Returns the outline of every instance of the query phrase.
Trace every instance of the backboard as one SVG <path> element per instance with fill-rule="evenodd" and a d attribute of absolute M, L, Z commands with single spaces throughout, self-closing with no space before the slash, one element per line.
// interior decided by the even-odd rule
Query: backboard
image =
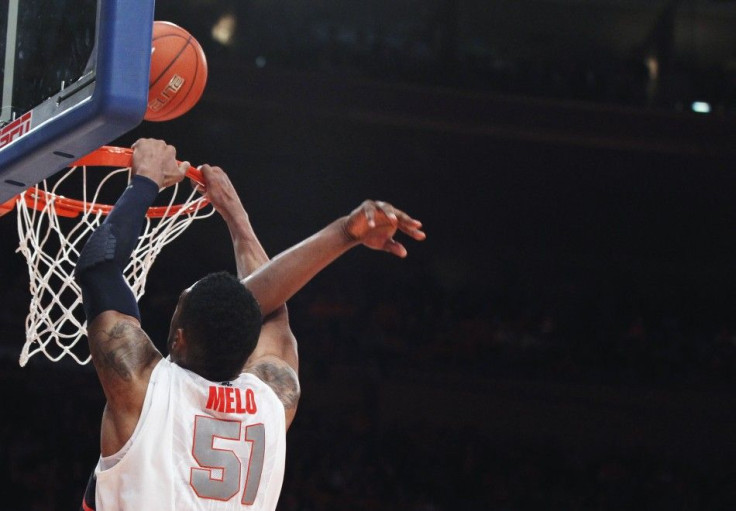
<path fill-rule="evenodd" d="M 3 72 L 0 109 L 0 204 L 101 146 L 106 144 L 137 126 L 143 118 L 147 103 L 154 7 L 154 0 L 4 0 L 0 5 L 0 65 Z"/>

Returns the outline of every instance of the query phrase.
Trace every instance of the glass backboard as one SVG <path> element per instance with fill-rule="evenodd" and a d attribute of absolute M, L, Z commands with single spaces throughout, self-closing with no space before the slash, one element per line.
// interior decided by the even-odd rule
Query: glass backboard
<path fill-rule="evenodd" d="M 140 123 L 146 110 L 154 7 L 154 0 L 5 0 L 0 3 L 0 64 L 2 71 L 2 87 L 0 101 L 0 204 L 94 150 L 131 130 Z"/>

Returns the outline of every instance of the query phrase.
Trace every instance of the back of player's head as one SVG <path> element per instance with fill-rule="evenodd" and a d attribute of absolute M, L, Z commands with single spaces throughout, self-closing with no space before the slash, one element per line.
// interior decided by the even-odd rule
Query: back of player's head
<path fill-rule="evenodd" d="M 225 381 L 233 379 L 240 373 L 245 362 L 256 346 L 260 332 L 262 321 L 259 305 L 250 291 L 234 276 L 226 272 L 211 273 L 197 282 L 188 292 L 181 304 L 179 323 L 186 337 L 188 347 L 187 366 L 205 378 L 212 381 Z"/>

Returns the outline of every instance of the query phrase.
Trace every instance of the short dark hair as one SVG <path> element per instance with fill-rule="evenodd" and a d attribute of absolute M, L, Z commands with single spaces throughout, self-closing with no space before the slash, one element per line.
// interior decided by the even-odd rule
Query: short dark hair
<path fill-rule="evenodd" d="M 186 335 L 188 348 L 187 364 L 191 369 L 210 381 L 226 381 L 234 379 L 240 374 L 247 359 L 254 350 L 258 340 L 262 323 L 262 315 L 257 301 L 250 291 L 234 276 L 226 271 L 207 275 L 196 283 L 189 291 L 181 304 L 180 325 Z"/>

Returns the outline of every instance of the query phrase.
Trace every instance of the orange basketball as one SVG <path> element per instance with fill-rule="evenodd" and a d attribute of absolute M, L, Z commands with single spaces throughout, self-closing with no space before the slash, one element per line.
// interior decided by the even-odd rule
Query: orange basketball
<path fill-rule="evenodd" d="M 208 70 L 205 54 L 199 42 L 184 29 L 170 22 L 155 21 L 153 28 L 151 66 L 150 71 L 148 105 L 144 118 L 149 121 L 166 121 L 181 116 L 192 108 L 200 98 L 206 85 Z"/>

